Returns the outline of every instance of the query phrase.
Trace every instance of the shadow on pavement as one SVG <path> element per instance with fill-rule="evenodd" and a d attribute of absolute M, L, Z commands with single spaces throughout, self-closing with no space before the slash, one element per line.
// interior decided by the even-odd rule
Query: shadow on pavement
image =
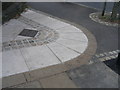
<path fill-rule="evenodd" d="M 112 59 L 110 60 L 104 61 L 105 64 L 115 72 L 120 75 L 120 65 L 117 65 L 117 62 L 118 58 L 114 58 L 116 59 Z"/>

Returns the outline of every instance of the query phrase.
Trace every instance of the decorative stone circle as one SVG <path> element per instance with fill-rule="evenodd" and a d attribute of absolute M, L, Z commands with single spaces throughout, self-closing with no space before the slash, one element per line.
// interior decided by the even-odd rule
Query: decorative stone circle
<path fill-rule="evenodd" d="M 96 13 L 92 13 L 88 16 L 94 21 L 108 26 L 118 26 L 118 23 L 116 23 L 106 22 L 100 19 L 99 18 L 98 16 L 102 13 L 100 12 L 94 12 Z M 107 14 L 112 14 L 110 13 L 104 13 Z"/>

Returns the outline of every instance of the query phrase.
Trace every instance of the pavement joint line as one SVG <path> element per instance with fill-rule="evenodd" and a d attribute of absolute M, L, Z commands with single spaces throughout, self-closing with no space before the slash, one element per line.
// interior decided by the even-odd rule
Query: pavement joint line
<path fill-rule="evenodd" d="M 58 75 L 62 73 L 66 73 L 67 72 L 64 71 L 54 74 L 47 76 L 40 78 L 36 79 L 39 80 L 47 78 Z"/>
<path fill-rule="evenodd" d="M 56 41 L 56 43 L 57 43 L 71 50 L 77 52 L 75 53 L 81 54 L 81 53 L 77 51 L 66 46 Z"/>
<path fill-rule="evenodd" d="M 30 71 L 29 67 L 25 58 L 22 52 L 21 53 L 21 49 L 19 49 L 22 56 L 28 69 Z M 24 76 L 26 80 L 27 78 L 25 77 L 25 73 Z M 29 73 L 29 75 L 30 75 L 30 74 Z"/>
<path fill-rule="evenodd" d="M 32 80 L 34 81 L 29 81 L 19 84 L 8 87 L 6 88 L 16 88 L 18 86 L 24 85 L 37 81 L 41 87 L 42 87 L 42 86 L 39 81 L 40 80 Z"/>
<path fill-rule="evenodd" d="M 28 81 L 24 73 L 23 74 L 25 78 L 26 82 L 28 82 Z"/>
<path fill-rule="evenodd" d="M 38 81 L 40 84 L 42 89 L 43 87 L 40 81 L 41 79 L 45 79 L 50 77 L 58 75 L 62 73 L 67 73 L 64 71 L 62 72 L 51 75 L 41 78 L 38 78 L 34 80 L 30 81 L 26 81 L 26 82 L 15 85 L 8 87 L 5 88 L 9 88 L 17 86 L 22 85 L 36 81 Z M 69 75 L 68 77 L 70 78 Z M 25 78 L 26 78 L 26 77 L 25 76 Z"/>
<path fill-rule="evenodd" d="M 46 45 L 49 49 L 57 58 L 60 62 L 61 63 L 63 63 L 60 59 L 52 50 L 48 45 Z"/>
<path fill-rule="evenodd" d="M 39 83 L 41 87 L 42 89 L 43 87 L 43 86 L 40 81 L 41 80 L 37 80 Z M 43 88 L 43 90 L 44 90 L 44 89 Z"/>

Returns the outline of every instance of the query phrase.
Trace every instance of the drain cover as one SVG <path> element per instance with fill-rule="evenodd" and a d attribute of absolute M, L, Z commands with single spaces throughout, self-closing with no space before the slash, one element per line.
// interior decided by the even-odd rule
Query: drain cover
<path fill-rule="evenodd" d="M 19 35 L 29 37 L 35 37 L 39 32 L 35 30 L 25 29 L 21 32 L 20 33 Z"/>

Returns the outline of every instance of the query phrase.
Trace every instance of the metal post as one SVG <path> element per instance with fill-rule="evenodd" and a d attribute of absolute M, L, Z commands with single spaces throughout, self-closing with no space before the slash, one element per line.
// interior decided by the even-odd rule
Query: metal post
<path fill-rule="evenodd" d="M 107 2 L 105 0 L 104 4 L 102 14 L 102 16 L 104 16 L 106 8 L 106 6 Z"/>

